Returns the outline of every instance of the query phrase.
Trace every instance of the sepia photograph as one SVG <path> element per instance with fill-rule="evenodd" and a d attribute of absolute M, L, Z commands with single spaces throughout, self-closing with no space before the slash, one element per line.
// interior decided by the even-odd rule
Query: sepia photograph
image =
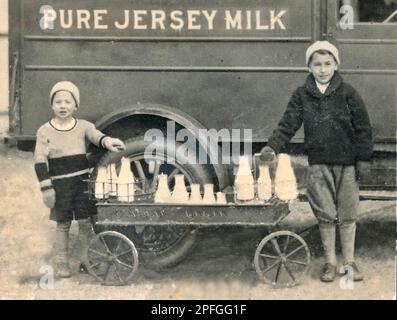
<path fill-rule="evenodd" d="M 184 317 L 191 315 L 245 315 L 248 300 L 396 300 L 396 240 L 397 44 L 397 0 L 22 0 L 0 0 L 0 241 L 0 300 L 126 300 L 153 301 L 148 314 Z M 179 300 L 196 302 L 194 308 L 183 307 Z M 203 300 L 214 300 L 214 304 L 199 304 Z"/>

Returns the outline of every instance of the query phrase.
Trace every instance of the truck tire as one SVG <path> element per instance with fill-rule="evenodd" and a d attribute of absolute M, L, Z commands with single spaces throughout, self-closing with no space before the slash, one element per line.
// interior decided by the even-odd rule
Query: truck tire
<path fill-rule="evenodd" d="M 161 269 L 175 265 L 183 259 L 192 249 L 197 240 L 197 229 L 185 226 L 141 227 L 114 225 L 98 225 L 98 231 L 111 230 L 117 231 L 124 234 L 132 240 L 138 249 L 142 262 L 146 267 L 154 269 Z M 106 153 L 99 161 L 98 166 L 105 165 L 112 163 L 118 163 L 121 157 L 129 157 L 132 163 L 131 168 L 137 178 L 139 176 L 136 161 L 140 162 L 147 180 L 150 184 L 152 179 L 148 170 L 148 166 L 143 157 L 146 149 L 153 142 L 144 140 L 142 136 L 125 140 L 126 147 L 125 151 L 118 153 Z M 194 183 L 204 184 L 207 183 L 213 183 L 208 169 L 208 165 L 195 164 L 197 158 L 184 154 L 180 154 L 179 151 L 174 164 L 164 164 L 160 166 L 160 173 L 167 173 L 169 176 L 177 170 L 177 173 L 183 173 L 186 177 L 185 181 L 187 185 Z M 168 146 L 167 154 L 174 154 L 180 145 L 179 143 L 175 142 L 175 147 Z M 163 154 L 156 153 L 156 159 L 162 158 L 163 160 L 168 158 Z M 148 241 L 157 243 L 153 246 L 148 245 Z M 170 186 L 172 191 L 173 180 Z"/>

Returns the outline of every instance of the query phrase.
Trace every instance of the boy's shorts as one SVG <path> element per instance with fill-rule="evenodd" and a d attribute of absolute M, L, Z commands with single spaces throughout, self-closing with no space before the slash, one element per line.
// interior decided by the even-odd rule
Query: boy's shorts
<path fill-rule="evenodd" d="M 356 221 L 358 213 L 359 195 L 359 189 L 354 166 L 332 165 L 310 165 L 307 171 L 306 183 L 307 189 L 307 194 L 309 202 L 314 214 L 319 222 L 332 223 L 351 223 Z"/>
<path fill-rule="evenodd" d="M 50 219 L 56 221 L 62 221 L 86 219 L 97 214 L 95 200 L 89 200 L 87 182 L 83 180 L 89 179 L 88 174 L 84 174 L 75 177 L 65 178 L 57 180 L 53 180 L 53 184 L 56 195 L 55 206 L 51 210 Z"/>

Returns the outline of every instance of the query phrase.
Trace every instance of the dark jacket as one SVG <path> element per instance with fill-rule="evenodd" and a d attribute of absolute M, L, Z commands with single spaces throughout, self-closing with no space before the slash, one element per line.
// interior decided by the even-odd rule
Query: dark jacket
<path fill-rule="evenodd" d="M 267 144 L 278 153 L 290 140 L 303 123 L 304 129 L 305 149 L 308 155 L 309 164 L 354 165 L 356 161 L 369 161 L 372 154 L 372 130 L 369 118 L 364 102 L 355 89 L 344 81 L 336 71 L 324 95 L 319 91 L 312 73 L 308 76 L 304 85 L 295 90 L 290 100 L 286 110 L 277 127 Z"/>

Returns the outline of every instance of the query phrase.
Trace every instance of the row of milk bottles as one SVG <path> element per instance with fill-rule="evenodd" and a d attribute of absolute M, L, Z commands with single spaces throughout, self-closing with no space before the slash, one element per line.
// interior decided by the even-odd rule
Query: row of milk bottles
<path fill-rule="evenodd" d="M 213 184 L 204 184 L 204 196 L 201 195 L 199 184 L 191 184 L 190 196 L 186 188 L 184 174 L 177 174 L 174 176 L 175 180 L 175 185 L 172 193 L 169 189 L 168 184 L 168 177 L 165 173 L 158 176 L 158 187 L 156 191 L 154 199 L 155 203 L 160 203 L 199 204 L 226 204 L 226 197 L 224 193 L 220 192 L 216 193 L 216 199 L 214 193 L 214 188 Z M 133 202 L 135 191 L 135 179 L 130 167 L 130 161 L 123 157 L 121 160 L 121 166 L 119 174 L 117 175 L 116 167 L 114 163 L 107 166 L 99 166 L 95 185 L 95 197 L 99 200 L 105 200 L 110 197 L 116 197 L 119 202 Z"/>
<path fill-rule="evenodd" d="M 157 190 L 155 194 L 154 203 L 164 203 L 187 204 L 198 205 L 221 204 L 226 204 L 226 198 L 225 194 L 221 192 L 217 192 L 215 197 L 213 184 L 204 184 L 204 192 L 203 196 L 201 195 L 200 184 L 191 184 L 190 186 L 191 190 L 190 195 L 186 188 L 185 181 L 185 177 L 183 174 L 179 174 L 175 175 L 175 183 L 172 193 L 170 190 L 168 184 L 168 176 L 165 174 L 160 174 L 158 177 L 158 186 Z"/>
<path fill-rule="evenodd" d="M 255 181 L 251 169 L 248 156 L 241 156 L 239 159 L 239 165 L 234 184 L 234 188 L 236 200 L 241 201 L 252 201 L 256 199 L 260 201 L 267 201 L 271 198 L 273 193 L 272 188 L 272 182 L 270 176 L 269 167 L 266 165 L 259 165 L 259 176 L 255 184 Z M 278 156 L 277 167 L 275 175 L 274 190 L 276 197 L 283 201 L 287 201 L 296 199 L 298 194 L 297 189 L 297 184 L 289 155 L 285 154 L 279 154 Z M 256 197 L 255 194 L 255 185 L 256 187 Z"/>
<path fill-rule="evenodd" d="M 158 176 L 158 187 L 156 191 L 154 201 L 157 203 L 168 203 L 191 204 L 197 205 L 204 204 L 226 204 L 226 198 L 225 194 L 221 192 L 217 192 L 215 197 L 213 184 L 204 184 L 204 194 L 202 197 L 199 184 L 192 184 L 190 196 L 186 188 L 184 174 L 179 174 L 175 175 L 175 185 L 172 193 L 169 189 L 168 184 L 168 177 L 165 173 Z M 130 202 L 134 201 L 135 188 L 135 179 L 130 167 L 130 159 L 122 157 L 121 162 L 121 166 L 119 174 L 117 176 L 116 168 L 114 163 L 107 166 L 99 166 L 95 185 L 95 197 L 100 200 L 105 200 L 110 196 L 117 197 L 118 201 L 123 202 Z M 251 169 L 248 156 L 241 156 L 239 160 L 239 165 L 234 184 L 236 200 L 241 201 L 252 201 L 256 199 L 260 201 L 268 201 L 272 196 L 272 184 L 268 166 L 264 165 L 259 166 L 259 179 L 255 182 Z M 274 190 L 275 194 L 279 199 L 285 201 L 297 199 L 297 184 L 289 155 L 285 154 L 279 154 L 278 158 L 274 184 Z"/>
<path fill-rule="evenodd" d="M 117 197 L 117 201 L 124 202 L 130 202 L 134 201 L 135 187 L 135 179 L 130 167 L 130 163 L 129 159 L 123 157 L 121 160 L 121 166 L 119 174 L 117 175 L 116 167 L 114 163 L 110 164 L 106 167 L 107 166 L 99 166 L 97 176 L 95 183 L 95 198 L 100 200 L 104 200 L 110 197 L 108 196 Z"/>

